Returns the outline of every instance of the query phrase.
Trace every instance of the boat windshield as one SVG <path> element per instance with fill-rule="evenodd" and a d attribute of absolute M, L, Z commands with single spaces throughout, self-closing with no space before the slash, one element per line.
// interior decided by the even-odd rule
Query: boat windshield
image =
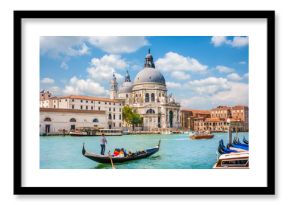
<path fill-rule="evenodd" d="M 243 167 L 248 166 L 248 160 L 246 159 L 243 160 L 243 159 L 239 160 L 223 160 L 221 164 L 221 166 L 234 167 Z"/>

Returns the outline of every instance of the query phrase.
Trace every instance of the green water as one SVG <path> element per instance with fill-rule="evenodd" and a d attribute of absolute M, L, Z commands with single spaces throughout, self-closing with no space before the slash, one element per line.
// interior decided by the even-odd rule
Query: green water
<path fill-rule="evenodd" d="M 124 148 L 128 151 L 135 151 L 153 147 L 158 144 L 159 139 L 161 139 L 160 151 L 148 158 L 128 162 L 121 164 L 116 164 L 116 169 L 211 169 L 216 160 L 216 152 L 219 140 L 223 139 L 226 145 L 228 141 L 228 137 L 227 133 L 215 133 L 212 139 L 190 140 L 187 134 L 167 135 L 130 135 L 107 137 L 108 143 L 106 147 L 106 154 L 110 149 L 112 153 L 115 147 Z M 100 137 L 81 137 L 59 136 L 48 136 L 40 137 L 40 168 L 45 169 L 111 169 L 111 165 L 98 163 L 86 158 L 81 154 L 83 141 L 86 145 L 86 150 L 93 152 L 100 153 Z M 245 136 L 248 140 L 248 133 L 239 133 L 240 141 Z"/>

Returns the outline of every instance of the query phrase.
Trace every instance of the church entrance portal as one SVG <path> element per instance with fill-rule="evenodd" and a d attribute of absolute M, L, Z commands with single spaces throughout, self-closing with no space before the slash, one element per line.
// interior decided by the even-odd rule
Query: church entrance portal
<path fill-rule="evenodd" d="M 174 127 L 173 126 L 173 112 L 171 111 L 169 111 L 169 118 L 170 128 Z"/>

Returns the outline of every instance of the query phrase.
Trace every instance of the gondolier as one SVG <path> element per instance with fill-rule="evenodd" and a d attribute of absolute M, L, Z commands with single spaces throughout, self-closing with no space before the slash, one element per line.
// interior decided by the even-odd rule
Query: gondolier
<path fill-rule="evenodd" d="M 107 139 L 105 137 L 103 132 L 102 135 L 100 142 L 101 150 L 101 155 L 104 155 L 105 151 L 105 147 L 107 143 Z"/>

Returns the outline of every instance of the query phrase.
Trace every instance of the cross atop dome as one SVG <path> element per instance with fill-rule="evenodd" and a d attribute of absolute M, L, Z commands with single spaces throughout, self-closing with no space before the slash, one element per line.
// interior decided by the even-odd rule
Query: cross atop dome
<path fill-rule="evenodd" d="M 145 60 L 144 68 L 155 68 L 154 61 L 153 62 L 153 57 L 150 52 L 150 47 L 148 50 L 148 54 L 146 55 Z"/>

